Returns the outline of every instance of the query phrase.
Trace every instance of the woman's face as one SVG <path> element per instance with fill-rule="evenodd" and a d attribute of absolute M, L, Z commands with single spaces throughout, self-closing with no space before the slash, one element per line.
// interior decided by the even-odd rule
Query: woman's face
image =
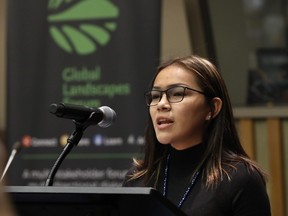
<path fill-rule="evenodd" d="M 210 110 L 205 101 L 205 97 L 203 94 L 190 90 L 186 89 L 184 98 L 181 102 L 175 103 L 169 103 L 166 94 L 163 94 L 159 103 L 154 106 L 150 106 L 150 113 L 158 141 L 163 144 L 171 144 L 176 149 L 180 150 L 188 148 L 201 142 L 205 129 L 205 122 L 209 120 Z M 153 89 L 156 90 L 165 90 L 173 86 L 182 86 L 192 88 L 201 91 L 200 87 L 197 84 L 195 74 L 188 71 L 178 66 L 171 65 L 159 72 L 154 82 Z"/>

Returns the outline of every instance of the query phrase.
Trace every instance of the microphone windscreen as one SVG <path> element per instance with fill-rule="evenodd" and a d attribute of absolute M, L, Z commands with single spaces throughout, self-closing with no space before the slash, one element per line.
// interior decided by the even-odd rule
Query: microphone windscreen
<path fill-rule="evenodd" d="M 103 113 L 103 120 L 97 124 L 101 127 L 104 128 L 111 126 L 115 121 L 117 116 L 115 111 L 109 107 L 107 106 L 103 106 L 99 108 Z"/>

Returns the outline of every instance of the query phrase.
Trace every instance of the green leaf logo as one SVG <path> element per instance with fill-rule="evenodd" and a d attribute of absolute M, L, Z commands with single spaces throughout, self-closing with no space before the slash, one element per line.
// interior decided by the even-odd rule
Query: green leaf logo
<path fill-rule="evenodd" d="M 51 25 L 49 31 L 53 39 L 58 46 L 68 53 L 75 53 L 79 55 L 88 55 L 96 52 L 98 47 L 107 45 L 111 38 L 111 32 L 115 31 L 117 27 L 115 20 L 119 15 L 119 9 L 108 0 L 77 0 L 79 1 L 71 0 L 50 0 L 48 4 L 48 9 L 52 11 L 56 10 L 56 13 L 50 14 L 47 19 Z"/>

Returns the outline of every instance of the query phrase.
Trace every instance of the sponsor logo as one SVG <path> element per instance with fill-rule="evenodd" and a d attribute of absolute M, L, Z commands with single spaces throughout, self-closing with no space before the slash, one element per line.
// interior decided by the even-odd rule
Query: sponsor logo
<path fill-rule="evenodd" d="M 108 0 L 49 0 L 48 5 L 49 14 L 47 18 L 50 25 L 49 30 L 51 36 L 56 44 L 67 53 L 72 54 L 76 54 L 81 56 L 95 53 L 99 47 L 107 45 L 111 39 L 111 33 L 117 29 L 117 24 L 116 20 L 119 16 L 119 9 L 115 4 Z"/>
<path fill-rule="evenodd" d="M 32 137 L 29 135 L 24 135 L 21 140 L 22 146 L 25 147 L 54 147 L 58 146 L 58 139 L 54 137 L 50 138 L 42 138 Z"/>

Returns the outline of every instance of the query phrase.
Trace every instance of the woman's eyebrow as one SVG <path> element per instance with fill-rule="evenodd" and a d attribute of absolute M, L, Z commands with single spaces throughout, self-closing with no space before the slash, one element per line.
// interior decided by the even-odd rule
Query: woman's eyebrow
<path fill-rule="evenodd" d="M 172 84 L 165 86 L 165 89 L 169 89 L 168 88 L 180 86 L 189 87 L 187 84 L 181 83 L 174 83 L 176 84 Z M 152 89 L 159 90 L 164 89 L 162 87 L 158 86 L 153 86 Z"/>

